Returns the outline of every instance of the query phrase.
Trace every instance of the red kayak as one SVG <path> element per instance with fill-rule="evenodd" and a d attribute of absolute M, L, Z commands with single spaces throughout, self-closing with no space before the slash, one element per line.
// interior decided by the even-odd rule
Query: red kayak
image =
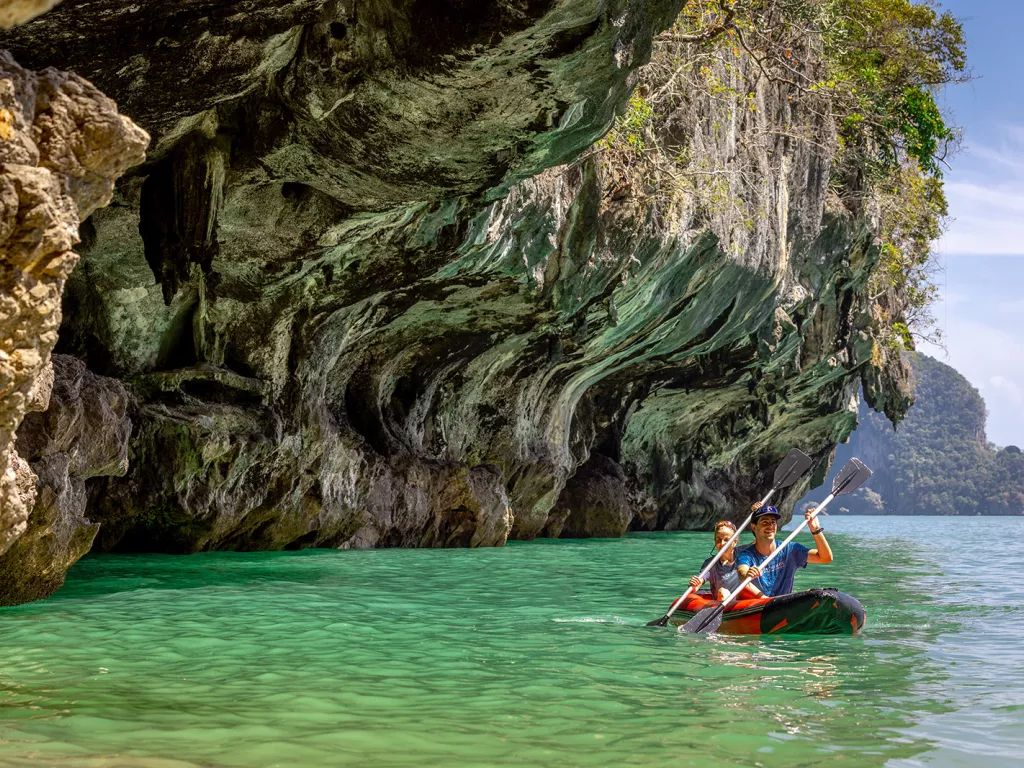
<path fill-rule="evenodd" d="M 851 596 L 834 589 L 813 589 L 776 597 L 738 600 L 725 609 L 721 625 L 717 632 L 728 634 L 805 634 L 809 635 L 832 634 L 857 634 L 865 624 L 866 614 L 860 602 Z M 684 624 L 703 608 L 719 604 L 707 593 L 694 593 L 672 616 L 670 621 L 675 627 Z"/>

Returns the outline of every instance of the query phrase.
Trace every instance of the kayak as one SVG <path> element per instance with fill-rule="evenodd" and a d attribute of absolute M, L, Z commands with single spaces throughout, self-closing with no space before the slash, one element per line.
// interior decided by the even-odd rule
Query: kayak
<path fill-rule="evenodd" d="M 831 588 L 825 589 L 818 588 L 776 597 L 738 600 L 725 609 L 718 633 L 733 634 L 803 634 L 810 635 L 833 634 L 857 634 L 864 626 L 866 614 L 860 602 L 851 596 Z M 684 624 L 703 608 L 719 604 L 707 593 L 694 593 L 671 617 L 670 621 L 675 627 Z"/>

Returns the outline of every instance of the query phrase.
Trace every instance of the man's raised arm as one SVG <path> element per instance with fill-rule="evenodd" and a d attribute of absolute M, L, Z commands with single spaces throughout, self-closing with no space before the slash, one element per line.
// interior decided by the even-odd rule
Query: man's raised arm
<path fill-rule="evenodd" d="M 814 507 L 805 511 L 805 516 L 810 522 L 808 527 L 814 538 L 815 548 L 808 552 L 807 563 L 826 564 L 833 562 L 833 554 L 829 544 L 824 535 L 824 529 L 820 526 L 820 521 L 816 518 L 812 520 L 811 517 L 814 511 Z"/>

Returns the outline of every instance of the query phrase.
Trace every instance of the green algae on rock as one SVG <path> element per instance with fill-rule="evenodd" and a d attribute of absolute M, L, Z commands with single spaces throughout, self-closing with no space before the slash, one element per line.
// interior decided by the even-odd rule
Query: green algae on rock
<path fill-rule="evenodd" d="M 879 258 L 871 212 L 852 213 L 830 199 L 828 181 L 836 150 L 835 126 L 822 113 L 822 98 L 763 77 L 744 51 L 708 65 L 734 85 L 727 93 L 693 92 L 651 129 L 682 135 L 720 185 L 666 207 L 628 194 L 602 151 L 589 151 L 630 96 L 656 32 L 670 24 L 682 2 L 555 0 L 474 5 L 456 0 L 387 3 L 267 2 L 220 3 L 135 4 L 66 0 L 57 10 L 0 40 L 34 67 L 54 62 L 41 39 L 61 40 L 63 64 L 84 71 L 155 135 L 151 159 L 117 186 L 116 205 L 96 212 L 83 227 L 83 265 L 67 286 L 61 349 L 127 386 L 133 395 L 130 467 L 125 476 L 93 479 L 87 517 L 101 525 L 94 547 L 106 551 L 501 545 L 510 537 L 619 535 L 627 529 L 692 528 L 734 513 L 760 494 L 776 462 L 795 444 L 816 458 L 819 482 L 835 447 L 856 425 L 857 392 L 895 416 L 908 406 L 898 363 L 880 354 L 866 287 Z M 788 510 L 807 488 L 805 482 L 780 501 Z"/>

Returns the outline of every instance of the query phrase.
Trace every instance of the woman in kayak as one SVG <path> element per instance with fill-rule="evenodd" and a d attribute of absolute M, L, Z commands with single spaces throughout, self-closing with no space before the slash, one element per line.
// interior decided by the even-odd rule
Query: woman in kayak
<path fill-rule="evenodd" d="M 736 552 L 735 541 L 708 573 L 713 599 L 725 600 L 740 586 L 742 579 L 737 571 Z M 736 533 L 736 526 L 728 520 L 722 520 L 715 525 L 714 532 L 715 549 L 717 553 L 729 540 Z M 753 597 L 762 597 L 762 592 L 751 583 L 745 591 Z M 699 575 L 691 578 L 690 585 L 696 591 L 704 581 Z M 714 554 L 701 565 L 701 573 L 705 569 L 713 558 Z"/>

